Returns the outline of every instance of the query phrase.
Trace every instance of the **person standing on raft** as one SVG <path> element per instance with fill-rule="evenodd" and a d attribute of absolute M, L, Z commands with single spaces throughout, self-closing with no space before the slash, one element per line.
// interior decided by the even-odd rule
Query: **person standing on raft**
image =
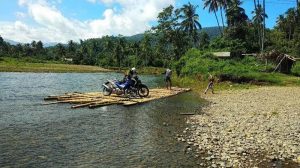
<path fill-rule="evenodd" d="M 171 90 L 172 84 L 171 80 L 172 70 L 168 69 L 166 69 L 166 71 L 162 74 L 165 74 L 165 78 L 166 88 Z"/>

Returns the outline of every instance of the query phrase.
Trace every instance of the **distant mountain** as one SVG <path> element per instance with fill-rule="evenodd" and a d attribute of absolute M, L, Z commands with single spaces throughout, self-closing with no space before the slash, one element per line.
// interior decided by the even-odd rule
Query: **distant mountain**
<path fill-rule="evenodd" d="M 218 26 L 214 26 L 216 27 L 205 27 L 200 30 L 204 32 L 205 32 L 209 35 L 210 39 L 213 39 L 219 36 L 220 36 L 220 32 Z"/>
<path fill-rule="evenodd" d="M 17 42 L 12 40 L 6 39 L 3 40 L 6 42 L 7 42 L 12 45 L 16 45 L 20 43 L 21 42 Z"/>
<path fill-rule="evenodd" d="M 207 32 L 210 38 L 211 39 L 212 39 L 220 35 L 219 29 L 216 25 L 215 27 L 206 27 L 200 30 L 201 31 Z M 144 33 L 140 33 L 142 34 L 138 34 L 130 36 L 126 36 L 125 38 L 129 41 L 134 42 L 141 41 L 144 37 Z M 43 43 L 44 47 L 50 47 L 54 46 L 58 44 L 57 42 L 50 42 L 48 43 Z M 17 42 L 12 40 L 7 39 L 4 39 L 4 40 L 12 45 L 15 45 L 20 43 L 21 42 Z M 23 44 L 22 42 L 21 44 Z"/>
<path fill-rule="evenodd" d="M 12 40 L 6 39 L 3 40 L 5 41 L 12 45 L 23 44 L 25 43 L 17 42 Z M 45 47 L 49 47 L 54 46 L 58 44 L 57 42 L 51 42 L 47 43 L 43 43 L 44 48 Z"/>
<path fill-rule="evenodd" d="M 57 42 L 48 42 L 50 43 L 44 43 L 44 45 L 43 43 L 44 47 L 50 47 L 54 46 L 58 44 Z"/>
<path fill-rule="evenodd" d="M 214 27 L 205 27 L 200 30 L 202 33 L 202 31 L 207 33 L 209 35 L 210 39 L 213 39 L 219 36 L 220 34 L 219 28 L 216 26 Z M 143 39 L 144 35 L 143 32 L 142 34 L 138 34 L 131 36 L 124 37 L 129 41 L 133 41 L 131 42 L 140 41 Z"/>
<path fill-rule="evenodd" d="M 144 33 L 140 33 L 142 34 L 131 35 L 133 36 L 128 36 L 124 37 L 126 38 L 126 40 L 133 42 L 141 41 L 144 37 Z"/>

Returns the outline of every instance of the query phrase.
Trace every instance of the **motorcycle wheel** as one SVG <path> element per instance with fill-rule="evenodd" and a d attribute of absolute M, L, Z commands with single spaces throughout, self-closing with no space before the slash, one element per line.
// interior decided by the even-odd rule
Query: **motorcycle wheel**
<path fill-rule="evenodd" d="M 103 94 L 104 96 L 108 96 L 112 94 L 112 89 L 109 89 L 105 87 L 103 89 Z"/>
<path fill-rule="evenodd" d="M 141 97 L 147 97 L 149 94 L 149 90 L 147 86 L 143 85 L 138 89 L 138 95 Z"/>

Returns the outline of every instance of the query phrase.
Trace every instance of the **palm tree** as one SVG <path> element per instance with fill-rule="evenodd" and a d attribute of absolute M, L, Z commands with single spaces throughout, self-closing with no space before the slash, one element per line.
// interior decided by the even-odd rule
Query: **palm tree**
<path fill-rule="evenodd" d="M 276 28 L 277 28 L 281 31 L 284 32 L 285 30 L 286 22 L 286 18 L 285 20 L 284 15 L 279 15 L 278 19 L 277 17 L 276 25 L 277 23 Z"/>
<path fill-rule="evenodd" d="M 218 18 L 216 14 L 217 10 L 218 10 L 219 6 L 218 0 L 203 0 L 204 2 L 204 9 L 208 7 L 209 11 L 210 12 L 214 12 L 214 14 L 216 18 L 220 33 L 222 34 L 222 33 L 219 22 Z"/>
<path fill-rule="evenodd" d="M 152 50 L 151 45 L 152 41 L 150 40 L 152 40 L 148 32 L 146 32 L 144 37 L 140 44 L 141 52 L 140 54 L 142 61 L 143 66 L 148 66 L 152 60 L 151 61 Z"/>
<path fill-rule="evenodd" d="M 218 0 L 220 12 L 223 26 L 223 30 L 225 26 L 224 21 L 223 10 L 227 11 L 227 10 L 228 4 L 227 6 L 228 2 L 229 1 L 230 4 L 230 0 L 224 0 Z"/>
<path fill-rule="evenodd" d="M 227 4 L 228 6 L 226 13 L 228 21 L 228 26 L 237 26 L 237 25 L 245 22 L 248 18 L 248 17 L 245 12 L 245 10 L 241 7 L 242 3 L 240 0 L 232 0 L 231 2 Z"/>
<path fill-rule="evenodd" d="M 193 36 L 194 42 L 194 44 L 197 38 L 197 30 L 202 28 L 201 25 L 198 20 L 199 20 L 199 16 L 200 15 L 196 14 L 196 8 L 199 6 L 194 6 L 190 3 L 187 4 L 183 5 L 184 6 L 180 9 L 183 13 L 183 15 L 180 15 L 179 18 L 183 19 L 181 23 L 181 28 L 186 32 L 187 32 L 189 37 Z"/>
<path fill-rule="evenodd" d="M 255 9 L 256 10 L 252 11 L 252 15 L 253 13 L 254 15 L 252 19 L 255 25 L 256 27 L 257 25 L 257 29 L 259 37 L 259 43 L 260 45 L 264 42 L 262 41 L 263 39 L 263 31 L 264 27 L 263 24 L 263 20 L 268 17 L 264 12 L 264 11 L 261 5 L 259 4 L 258 4 Z"/>
<path fill-rule="evenodd" d="M 124 37 L 119 35 L 117 39 L 116 39 L 114 51 L 114 56 L 118 65 L 119 69 L 119 71 L 121 70 L 122 62 L 122 61 L 124 58 L 125 51 L 126 45 L 126 41 Z"/>
<path fill-rule="evenodd" d="M 66 52 L 65 47 L 60 43 L 58 43 L 55 47 L 56 53 L 54 59 L 57 60 L 61 59 L 65 56 Z"/>
<path fill-rule="evenodd" d="M 292 37 L 293 31 L 295 26 L 296 16 L 295 12 L 293 8 L 290 8 L 286 13 L 287 17 L 286 18 L 289 28 L 288 33 L 288 37 L 290 41 L 291 39 L 291 35 Z"/>

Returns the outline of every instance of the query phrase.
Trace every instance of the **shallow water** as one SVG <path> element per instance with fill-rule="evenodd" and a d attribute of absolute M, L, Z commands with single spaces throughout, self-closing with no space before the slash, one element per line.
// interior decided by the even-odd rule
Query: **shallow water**
<path fill-rule="evenodd" d="M 43 98 L 49 95 L 57 95 L 76 91 L 80 92 L 99 91 L 105 79 L 122 78 L 122 74 L 112 73 L 96 73 L 90 74 L 64 73 L 0 73 L 0 157 L 0 167 L 6 166 L 19 167 L 139 167 L 193 167 L 199 165 L 199 160 L 194 158 L 192 154 L 184 154 L 185 145 L 177 142 L 175 137 L 177 133 L 181 133 L 185 127 L 185 117 L 179 113 L 195 113 L 199 112 L 204 101 L 192 92 L 173 97 L 159 100 L 140 105 L 130 107 L 116 106 L 111 106 L 94 109 L 83 108 L 74 110 L 67 104 L 61 104 L 42 106 Z M 163 82 L 161 77 L 151 76 L 140 76 L 143 82 L 151 87 L 161 86 Z"/>

